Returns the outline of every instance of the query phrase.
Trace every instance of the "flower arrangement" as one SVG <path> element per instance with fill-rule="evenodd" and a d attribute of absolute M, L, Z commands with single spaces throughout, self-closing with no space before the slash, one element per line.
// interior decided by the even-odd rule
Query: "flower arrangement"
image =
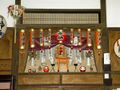
<path fill-rule="evenodd" d="M 14 43 L 16 43 L 16 25 L 17 21 L 24 13 L 25 8 L 23 6 L 15 5 L 9 5 L 8 8 L 8 15 L 12 16 L 13 17 L 15 26 L 13 27 L 15 27 L 14 34 Z"/>
<path fill-rule="evenodd" d="M 14 18 L 12 19 L 17 19 L 22 16 L 22 15 L 24 12 L 25 8 L 23 6 L 15 5 L 9 5 L 8 8 L 8 15 L 12 16 Z"/>

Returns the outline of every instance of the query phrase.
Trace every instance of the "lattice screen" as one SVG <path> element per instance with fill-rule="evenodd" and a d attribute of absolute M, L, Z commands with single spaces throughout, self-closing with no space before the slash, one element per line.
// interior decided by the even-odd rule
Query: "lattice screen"
<path fill-rule="evenodd" d="M 97 13 L 25 13 L 23 17 L 23 24 L 98 24 L 99 22 L 99 14 Z"/>

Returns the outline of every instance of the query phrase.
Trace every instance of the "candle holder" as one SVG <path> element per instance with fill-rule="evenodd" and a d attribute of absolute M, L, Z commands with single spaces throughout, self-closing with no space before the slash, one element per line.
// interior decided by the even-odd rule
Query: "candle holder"
<path fill-rule="evenodd" d="M 78 72 L 78 68 L 77 70 L 78 64 L 76 63 L 74 63 L 74 68 L 75 66 L 74 72 Z"/>
<path fill-rule="evenodd" d="M 55 64 L 51 64 L 51 68 L 52 67 L 50 72 L 55 72 Z"/>

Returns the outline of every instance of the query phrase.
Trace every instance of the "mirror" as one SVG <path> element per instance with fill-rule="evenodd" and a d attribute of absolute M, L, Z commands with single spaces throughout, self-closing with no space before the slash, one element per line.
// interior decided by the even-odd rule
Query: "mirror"
<path fill-rule="evenodd" d="M 114 51 L 117 56 L 120 57 L 120 39 L 117 39 L 117 40 L 114 45 Z"/>

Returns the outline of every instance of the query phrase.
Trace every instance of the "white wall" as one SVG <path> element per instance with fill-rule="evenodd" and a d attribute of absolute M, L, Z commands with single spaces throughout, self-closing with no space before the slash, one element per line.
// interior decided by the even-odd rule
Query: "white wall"
<path fill-rule="evenodd" d="M 25 6 L 27 8 L 41 8 L 44 9 L 42 8 L 49 9 L 100 9 L 100 0 L 22 0 L 21 2 L 23 6 Z"/>
<path fill-rule="evenodd" d="M 7 14 L 8 10 L 7 7 L 10 5 L 14 5 L 15 4 L 15 0 L 0 0 L 0 15 L 4 16 L 7 22 L 7 26 L 9 27 L 13 27 L 14 26 L 13 19 L 13 18 L 9 16 L 8 18 L 8 12 Z"/>
<path fill-rule="evenodd" d="M 106 4 L 107 8 L 107 27 L 120 27 L 120 0 L 106 0 L 107 2 L 107 6 Z"/>
<path fill-rule="evenodd" d="M 50 8 L 65 9 L 77 8 L 81 9 L 83 8 L 85 9 L 90 8 L 88 9 L 96 8 L 96 9 L 100 8 L 100 3 L 99 5 L 100 0 L 22 0 L 22 4 L 26 6 L 24 7 L 31 8 L 47 8 L 45 9 Z M 106 0 L 107 2 L 106 9 L 107 7 L 107 27 L 120 27 L 120 0 Z M 13 20 L 10 16 L 8 17 L 7 11 L 7 7 L 10 5 L 15 3 L 15 0 L 0 0 L 0 15 L 3 15 L 5 18 L 7 22 L 8 26 L 9 27 L 13 27 L 14 25 Z M 36 5 L 35 3 L 36 1 Z M 70 3 L 67 3 L 68 2 Z"/>

